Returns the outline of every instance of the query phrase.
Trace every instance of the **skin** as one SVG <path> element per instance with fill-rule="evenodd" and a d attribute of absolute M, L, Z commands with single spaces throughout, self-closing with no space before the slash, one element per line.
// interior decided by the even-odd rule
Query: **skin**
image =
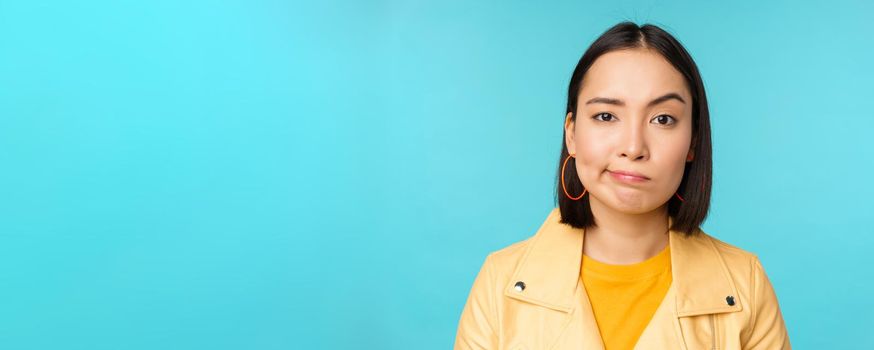
<path fill-rule="evenodd" d="M 694 160 L 692 145 L 692 98 L 682 74 L 657 52 L 642 48 L 612 51 L 599 57 L 584 76 L 576 113 L 576 121 L 571 121 L 571 112 L 567 115 L 565 125 L 566 145 L 570 153 L 576 155 L 569 163 L 574 165 L 587 192 L 597 226 L 586 229 L 583 253 L 603 263 L 624 265 L 641 262 L 661 252 L 668 243 L 668 224 L 667 203 L 675 194 L 683 178 L 685 163 Z M 650 179 L 640 183 L 623 183 L 613 178 L 607 169 L 639 172 Z M 659 97 L 674 92 L 685 102 L 670 98 L 654 105 L 648 104 Z M 586 103 L 597 97 L 604 97 L 621 101 L 623 105 L 603 102 Z"/>

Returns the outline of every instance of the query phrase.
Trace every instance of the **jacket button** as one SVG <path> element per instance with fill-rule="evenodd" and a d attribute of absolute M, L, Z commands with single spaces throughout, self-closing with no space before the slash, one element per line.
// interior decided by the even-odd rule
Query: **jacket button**
<path fill-rule="evenodd" d="M 727 304 L 730 306 L 731 306 L 735 305 L 735 301 L 733 296 L 727 296 L 726 299 Z"/>
<path fill-rule="evenodd" d="M 526 286 L 524 282 L 520 281 L 519 281 L 517 282 L 516 282 L 514 287 L 517 292 L 522 292 L 525 288 Z"/>

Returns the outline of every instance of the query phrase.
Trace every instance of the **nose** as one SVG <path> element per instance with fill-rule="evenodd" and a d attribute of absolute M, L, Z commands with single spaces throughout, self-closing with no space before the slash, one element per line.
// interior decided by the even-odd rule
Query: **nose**
<path fill-rule="evenodd" d="M 620 153 L 620 157 L 626 157 L 633 161 L 648 159 L 649 154 L 644 126 L 638 123 L 626 123 L 626 127 L 623 129 L 622 142 L 619 148 Z"/>

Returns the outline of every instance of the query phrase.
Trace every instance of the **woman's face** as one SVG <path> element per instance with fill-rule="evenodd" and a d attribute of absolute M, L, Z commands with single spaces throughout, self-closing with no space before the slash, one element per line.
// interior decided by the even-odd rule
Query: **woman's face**
<path fill-rule="evenodd" d="M 584 76 L 578 102 L 575 121 L 571 121 L 571 113 L 567 114 L 565 126 L 566 145 L 570 153 L 575 153 L 575 166 L 583 185 L 588 191 L 592 205 L 601 205 L 623 213 L 634 214 L 647 213 L 660 208 L 675 194 L 683 178 L 685 162 L 692 160 L 694 155 L 691 149 L 692 127 L 692 100 L 682 74 L 658 53 L 644 49 L 610 51 L 599 57 Z M 622 176 L 616 172 L 630 172 L 639 174 L 644 177 Z"/>

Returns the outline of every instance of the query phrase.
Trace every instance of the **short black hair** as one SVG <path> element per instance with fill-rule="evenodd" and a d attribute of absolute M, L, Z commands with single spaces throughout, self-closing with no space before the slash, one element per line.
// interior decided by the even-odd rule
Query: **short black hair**
<path fill-rule="evenodd" d="M 682 232 L 689 236 L 696 234 L 707 215 L 710 203 L 712 176 L 712 159 L 710 118 L 704 86 L 696 64 L 683 46 L 669 33 L 655 25 L 647 24 L 642 26 L 626 21 L 613 26 L 596 39 L 581 57 L 572 74 L 568 90 L 567 113 L 571 113 L 571 120 L 576 121 L 578 98 L 584 76 L 596 59 L 606 53 L 618 50 L 639 48 L 650 49 L 658 53 L 671 63 L 684 77 L 692 98 L 692 112 L 693 116 L 692 138 L 693 160 L 686 163 L 683 178 L 677 192 L 685 201 L 680 201 L 675 195 L 668 201 L 668 214 L 672 219 L 672 225 L 670 229 Z M 569 155 L 563 132 L 561 151 L 556 178 L 556 198 L 561 214 L 561 222 L 577 228 L 585 228 L 597 226 L 590 207 L 589 196 L 584 196 L 578 200 L 573 200 L 567 197 L 562 187 L 562 164 Z M 564 175 L 568 192 L 574 196 L 583 192 L 583 186 L 574 166 L 568 166 Z"/>

